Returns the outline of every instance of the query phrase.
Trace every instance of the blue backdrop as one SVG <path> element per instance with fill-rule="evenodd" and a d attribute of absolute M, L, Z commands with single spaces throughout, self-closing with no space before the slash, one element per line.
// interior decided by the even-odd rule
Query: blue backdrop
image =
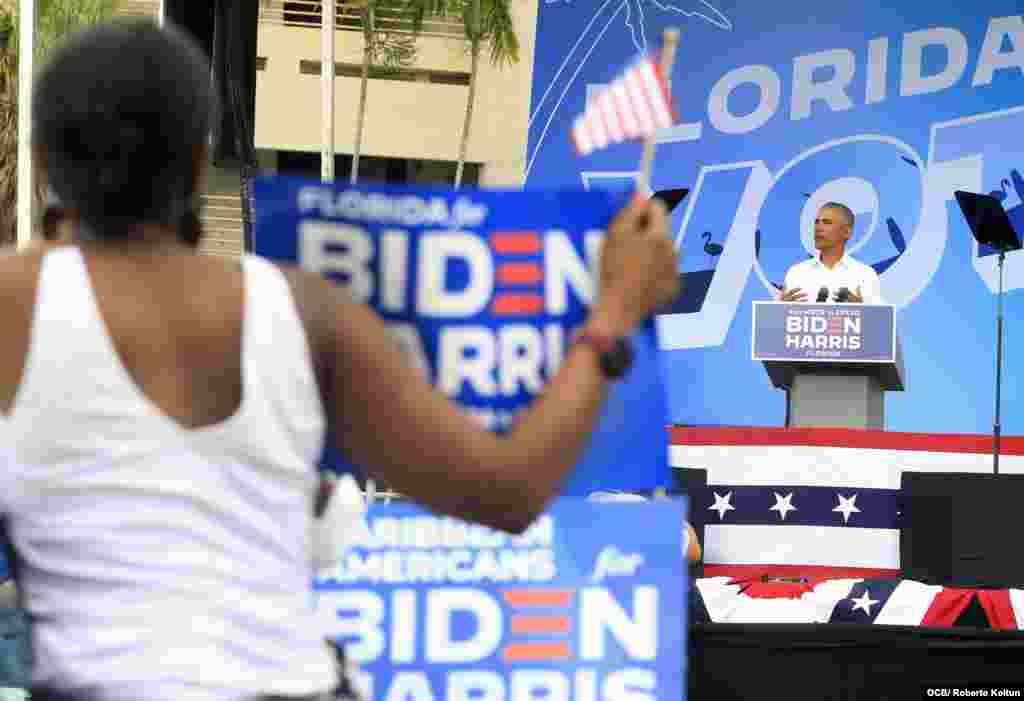
<path fill-rule="evenodd" d="M 688 187 L 692 192 L 674 212 L 673 233 L 682 250 L 688 291 L 674 312 L 658 319 L 669 384 L 670 421 L 685 424 L 781 425 L 784 415 L 784 394 L 772 388 L 761 365 L 750 361 L 751 302 L 769 299 L 788 267 L 809 255 L 814 212 L 826 200 L 846 201 L 858 216 L 850 251 L 880 271 L 883 297 L 896 306 L 907 371 L 908 392 L 888 395 L 886 420 L 891 431 L 990 432 L 994 397 L 996 257 L 979 252 L 952 196 L 955 189 L 995 193 L 1024 231 L 1024 22 L 1020 0 L 986 0 L 968 4 L 946 0 L 881 7 L 852 2 L 749 3 L 738 0 L 544 0 L 538 21 L 527 180 L 529 186 L 579 185 L 615 189 L 630 188 L 640 156 L 639 144 L 619 145 L 580 160 L 568 140 L 571 120 L 584 109 L 588 94 L 601 88 L 638 50 L 656 48 L 662 29 L 677 25 L 683 33 L 672 80 L 681 125 L 660 135 L 652 189 Z M 1006 257 L 1007 317 L 1003 428 L 1005 433 L 1024 434 L 1024 408 L 1019 404 L 1020 349 L 1024 335 L 1024 252 Z"/>

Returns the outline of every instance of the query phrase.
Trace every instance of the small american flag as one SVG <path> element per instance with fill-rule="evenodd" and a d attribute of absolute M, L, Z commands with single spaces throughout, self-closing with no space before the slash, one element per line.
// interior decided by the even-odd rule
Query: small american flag
<path fill-rule="evenodd" d="M 662 73 L 656 54 L 640 57 L 590 102 L 583 114 L 579 115 L 574 122 L 571 133 L 572 139 L 579 155 L 583 156 L 612 144 L 651 136 L 661 129 L 671 127 L 675 121 L 675 113 L 672 106 L 669 87 Z"/>

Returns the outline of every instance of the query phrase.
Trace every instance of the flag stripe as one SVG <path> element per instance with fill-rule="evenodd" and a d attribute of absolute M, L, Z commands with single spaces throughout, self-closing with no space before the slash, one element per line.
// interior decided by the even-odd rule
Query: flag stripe
<path fill-rule="evenodd" d="M 622 80 L 617 80 L 611 85 L 609 90 L 611 94 L 613 102 L 626 131 L 627 135 L 632 139 L 640 135 L 640 126 L 627 92 L 626 87 L 626 83 Z"/>
<path fill-rule="evenodd" d="M 585 118 L 585 127 L 588 131 L 597 149 L 604 149 L 608 144 L 608 137 L 598 115 L 596 115 L 594 110 L 591 109 L 587 111 L 588 118 Z"/>
<path fill-rule="evenodd" d="M 680 116 L 674 106 L 671 96 L 671 89 L 667 81 L 659 61 L 652 61 L 652 65 L 654 72 L 658 88 L 661 94 L 661 98 L 669 113 L 670 122 L 673 123 L 679 120 Z"/>
<path fill-rule="evenodd" d="M 612 123 L 610 116 L 604 108 L 600 97 L 599 96 L 594 107 L 594 111 L 597 116 L 603 130 L 608 135 L 609 143 L 617 143 L 622 141 L 623 137 L 616 132 L 616 125 Z"/>
<path fill-rule="evenodd" d="M 934 597 L 922 619 L 922 625 L 941 626 L 952 627 L 970 603 L 974 594 L 973 590 L 950 588 L 944 588 Z"/>
<path fill-rule="evenodd" d="M 886 625 L 918 625 L 922 623 L 934 599 L 941 591 L 943 587 L 927 585 L 912 581 L 901 581 L 885 602 L 874 621 L 875 624 Z"/>
<path fill-rule="evenodd" d="M 642 64 L 640 75 L 643 88 L 652 112 L 653 120 L 658 128 L 666 128 L 672 125 L 672 115 L 663 97 L 653 65 L 653 61 L 648 60 Z"/>
<path fill-rule="evenodd" d="M 612 117 L 622 132 L 624 141 L 633 137 L 630 126 L 627 122 L 626 118 L 616 102 L 614 94 L 609 86 L 604 95 L 604 105 L 606 109 L 611 112 Z"/>
<path fill-rule="evenodd" d="M 626 136 L 621 124 L 618 119 L 610 94 L 606 89 L 598 98 L 597 108 L 601 115 L 604 125 L 611 135 L 613 142 L 625 142 Z"/>
<path fill-rule="evenodd" d="M 782 484 L 847 488 L 900 489 L 903 472 L 938 472 L 991 473 L 991 456 L 950 453 L 923 452 L 919 453 L 879 451 L 837 447 L 829 448 L 800 446 L 786 447 L 697 447 L 671 446 L 669 450 L 670 465 L 681 468 L 699 468 L 708 470 L 708 484 L 767 486 Z M 1001 473 L 1024 474 L 1024 458 L 1004 455 L 1000 463 Z"/>
<path fill-rule="evenodd" d="M 634 112 L 639 122 L 641 129 L 641 134 L 650 134 L 656 132 L 656 126 L 652 120 L 647 104 L 647 100 L 640 82 L 639 75 L 632 73 L 625 77 L 625 85 L 634 108 Z"/>
<path fill-rule="evenodd" d="M 772 564 L 741 565 L 737 564 L 715 564 L 705 563 L 703 569 L 704 575 L 708 577 L 724 577 L 740 579 L 752 578 L 759 579 L 764 576 L 793 578 L 802 577 L 812 582 L 845 578 L 874 578 L 897 577 L 900 573 L 899 568 L 868 568 L 810 565 Z"/>
<path fill-rule="evenodd" d="M 991 435 L 969 434 L 936 434 L 880 431 L 855 429 L 746 427 L 691 427 L 675 426 L 670 429 L 671 444 L 694 446 L 702 445 L 719 446 L 741 445 L 746 446 L 788 446 L 793 445 L 827 447 L 846 446 L 855 448 L 910 452 L 972 453 L 991 456 L 992 440 Z M 1024 455 L 1024 436 L 1003 436 L 1001 440 L 1001 455 Z"/>
<path fill-rule="evenodd" d="M 1008 590 L 982 590 L 978 592 L 979 602 L 991 627 L 998 630 L 1017 630 L 1017 624 Z"/>
<path fill-rule="evenodd" d="M 1014 588 L 1009 590 L 1010 602 L 1013 610 L 1013 614 L 1017 624 L 1018 629 L 1024 629 L 1024 590 Z"/>
<path fill-rule="evenodd" d="M 632 79 L 635 90 L 635 94 L 639 100 L 639 105 L 650 119 L 651 129 L 657 130 L 659 124 L 659 120 L 655 106 L 655 99 L 647 83 L 648 78 L 642 69 L 637 71 L 633 74 Z"/>
<path fill-rule="evenodd" d="M 578 117 L 574 122 L 571 132 L 571 137 L 574 145 L 579 155 L 584 156 L 588 154 L 592 151 L 592 146 L 584 132 L 581 126 L 581 118 Z"/>
<path fill-rule="evenodd" d="M 849 528 L 899 528 L 898 515 L 901 505 L 900 490 L 776 485 L 769 486 L 713 485 L 706 488 L 690 488 L 690 511 L 695 519 L 710 523 L 732 525 L 788 525 L 839 526 Z M 718 508 L 718 504 L 728 504 L 732 509 Z"/>
<path fill-rule="evenodd" d="M 774 564 L 857 567 L 881 569 L 899 569 L 899 531 L 892 529 L 850 529 L 838 527 L 792 526 L 719 525 L 709 522 L 705 528 L 703 549 L 704 561 L 709 564 Z"/>

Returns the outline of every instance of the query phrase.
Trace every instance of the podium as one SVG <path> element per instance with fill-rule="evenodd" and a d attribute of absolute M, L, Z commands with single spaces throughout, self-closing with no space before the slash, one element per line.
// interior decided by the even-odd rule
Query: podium
<path fill-rule="evenodd" d="M 884 392 L 905 390 L 905 375 L 901 350 L 895 327 L 894 308 L 888 305 L 789 303 L 778 302 L 753 302 L 752 360 L 762 362 L 773 385 L 787 391 L 787 426 L 884 429 Z"/>

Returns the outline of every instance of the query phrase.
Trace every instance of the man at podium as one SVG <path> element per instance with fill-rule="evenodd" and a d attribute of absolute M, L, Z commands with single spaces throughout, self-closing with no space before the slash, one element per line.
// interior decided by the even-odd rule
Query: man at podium
<path fill-rule="evenodd" d="M 785 302 L 841 302 L 875 304 L 884 304 L 881 294 L 879 277 L 875 270 L 845 254 L 846 243 L 852 235 L 855 218 L 850 208 L 843 204 L 835 202 L 827 202 L 818 210 L 814 225 L 814 244 L 819 253 L 813 258 L 793 265 L 787 272 L 779 300 Z"/>

